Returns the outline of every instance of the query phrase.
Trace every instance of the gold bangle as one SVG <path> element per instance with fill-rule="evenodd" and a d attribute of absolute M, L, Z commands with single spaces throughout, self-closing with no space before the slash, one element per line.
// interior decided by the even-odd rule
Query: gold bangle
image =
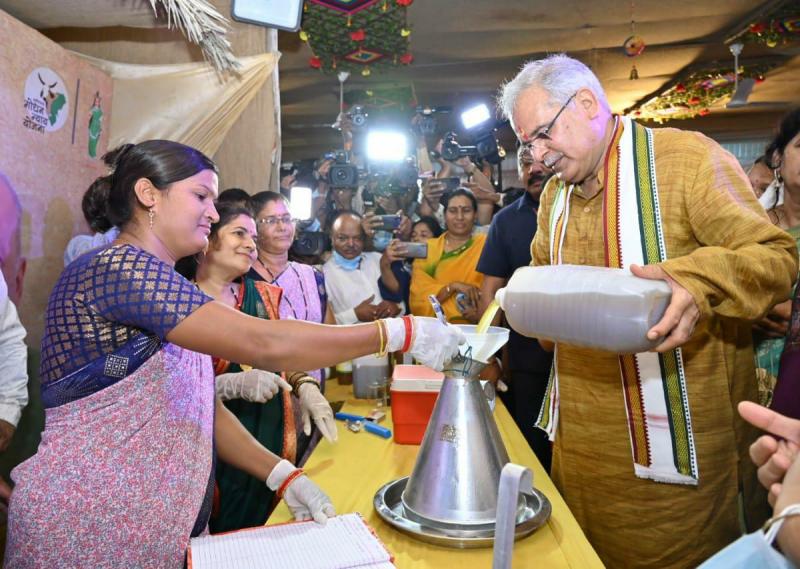
<path fill-rule="evenodd" d="M 293 372 L 286 376 L 286 380 L 293 388 L 299 379 L 301 379 L 306 376 L 305 372 L 297 371 Z"/>
<path fill-rule="evenodd" d="M 385 329 L 385 323 L 381 320 L 375 320 L 375 324 L 377 325 L 379 333 L 379 349 L 377 353 L 377 357 L 382 357 L 386 355 L 386 350 L 388 346 L 388 333 Z"/>
<path fill-rule="evenodd" d="M 292 387 L 292 393 L 295 397 L 299 398 L 299 388 L 303 385 L 309 383 L 313 383 L 321 392 L 321 387 L 318 381 L 312 377 L 308 376 L 304 376 L 298 380 Z"/>

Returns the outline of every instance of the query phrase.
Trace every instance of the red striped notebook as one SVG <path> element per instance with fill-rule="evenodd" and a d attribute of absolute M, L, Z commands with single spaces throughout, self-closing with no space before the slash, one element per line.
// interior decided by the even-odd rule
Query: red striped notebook
<path fill-rule="evenodd" d="M 312 521 L 296 522 L 253 528 L 191 539 L 188 555 L 188 569 L 265 569 L 270 568 L 293 569 L 395 569 L 394 558 L 358 512 L 330 518 L 326 525 L 322 526 Z"/>

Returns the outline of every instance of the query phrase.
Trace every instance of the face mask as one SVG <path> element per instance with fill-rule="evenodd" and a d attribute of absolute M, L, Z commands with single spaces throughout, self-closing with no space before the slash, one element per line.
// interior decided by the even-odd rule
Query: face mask
<path fill-rule="evenodd" d="M 352 259 L 347 259 L 340 254 L 335 250 L 333 252 L 333 258 L 336 265 L 346 271 L 354 271 L 358 269 L 360 265 L 363 255 L 359 255 Z"/>
<path fill-rule="evenodd" d="M 384 251 L 388 245 L 391 241 L 393 237 L 392 233 L 384 230 L 380 230 L 375 232 L 372 242 L 373 242 L 373 246 L 376 251 Z"/>
<path fill-rule="evenodd" d="M 758 531 L 743 536 L 704 562 L 698 569 L 784 569 L 793 569 L 794 566 L 767 542 L 762 531 Z"/>
<path fill-rule="evenodd" d="M 766 533 L 761 530 L 743 536 L 704 562 L 698 569 L 794 569 L 794 565 L 771 546 L 784 521 L 780 518 Z M 780 515 L 800 515 L 800 505 L 793 505 L 785 509 Z"/>

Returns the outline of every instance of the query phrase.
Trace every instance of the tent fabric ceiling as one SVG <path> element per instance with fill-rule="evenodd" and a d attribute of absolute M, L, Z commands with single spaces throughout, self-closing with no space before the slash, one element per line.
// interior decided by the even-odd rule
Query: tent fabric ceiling
<path fill-rule="evenodd" d="M 605 87 L 613 110 L 620 112 L 663 87 L 687 67 L 718 61 L 732 66 L 732 57 L 723 40 L 760 10 L 778 3 L 747 0 L 638 0 L 633 4 L 610 0 L 563 0 L 559 2 L 508 0 L 501 2 L 479 2 L 475 0 L 416 0 L 407 12 L 412 33 L 410 46 L 415 58 L 414 64 L 364 79 L 354 73 L 344 87 L 366 89 L 385 83 L 412 83 L 420 104 L 462 107 L 477 100 L 491 102 L 500 84 L 512 77 L 524 61 L 553 52 L 565 51 L 591 66 Z M 336 131 L 322 128 L 310 129 L 294 126 L 332 124 L 338 111 L 338 82 L 334 76 L 309 68 L 310 49 L 294 34 L 280 33 L 284 157 L 301 158 L 335 147 L 339 141 Z M 691 121 L 675 121 L 669 125 L 715 132 L 737 123 L 717 120 L 723 115 L 749 117 L 740 122 L 740 129 L 765 135 L 788 105 L 800 103 L 800 50 L 797 45 L 773 49 L 747 44 L 742 58 L 781 54 L 788 56 L 788 63 L 770 73 L 767 81 L 756 86 L 750 101 L 784 103 L 776 108 L 747 107 L 736 111 L 714 111 L 712 115 Z M 636 31 L 648 44 L 642 56 L 626 58 L 620 46 L 631 33 L 631 4 Z M 635 62 L 640 80 L 629 81 L 630 68 Z"/>
<path fill-rule="evenodd" d="M 420 104 L 460 107 L 480 99 L 490 103 L 501 83 L 511 77 L 525 60 L 551 52 L 566 51 L 591 66 L 604 84 L 613 109 L 620 112 L 662 88 L 686 68 L 716 61 L 731 64 L 733 59 L 723 40 L 758 13 L 782 2 L 770 0 L 756 4 L 751 0 L 639 0 L 627 4 L 616 0 L 563 0 L 555 3 L 538 0 L 505 0 L 501 2 L 480 2 L 476 0 L 418 0 L 407 10 L 414 64 L 365 78 L 353 73 L 344 88 L 366 88 L 397 84 L 412 85 Z M 330 128 L 304 128 L 333 123 L 338 111 L 338 82 L 334 76 L 309 68 L 310 48 L 293 33 L 280 32 L 279 47 L 283 54 L 280 66 L 284 156 L 290 159 L 307 157 L 338 146 L 338 134 Z M 780 104 L 769 107 L 746 107 L 735 111 L 719 109 L 707 117 L 671 124 L 713 132 L 736 125 L 740 131 L 768 133 L 777 117 L 791 105 L 800 103 L 800 49 L 796 43 L 773 49 L 746 44 L 743 59 L 779 53 L 787 57 L 787 63 L 769 74 L 766 82 L 756 86 L 750 101 Z M 156 25 L 148 0 L 0 0 L 0 7 L 36 28 L 112 26 L 149 27 Z M 637 32 L 648 44 L 640 58 L 625 58 L 620 45 L 631 33 L 632 18 Z M 628 77 L 634 62 L 641 79 L 631 82 Z M 742 121 L 730 121 L 730 115 L 742 117 Z"/>

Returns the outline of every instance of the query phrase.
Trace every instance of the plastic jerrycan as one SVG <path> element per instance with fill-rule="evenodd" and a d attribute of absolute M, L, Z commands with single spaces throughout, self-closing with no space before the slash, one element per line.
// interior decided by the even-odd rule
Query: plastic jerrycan
<path fill-rule="evenodd" d="M 647 351 L 658 344 L 661 340 L 649 341 L 646 336 L 647 331 L 661 319 L 671 299 L 671 289 L 666 281 L 643 279 L 635 276 L 626 269 L 570 265 L 554 265 L 534 267 L 522 267 L 513 274 L 506 287 L 497 292 L 496 299 L 505 313 L 509 325 L 521 335 L 623 354 Z"/>

